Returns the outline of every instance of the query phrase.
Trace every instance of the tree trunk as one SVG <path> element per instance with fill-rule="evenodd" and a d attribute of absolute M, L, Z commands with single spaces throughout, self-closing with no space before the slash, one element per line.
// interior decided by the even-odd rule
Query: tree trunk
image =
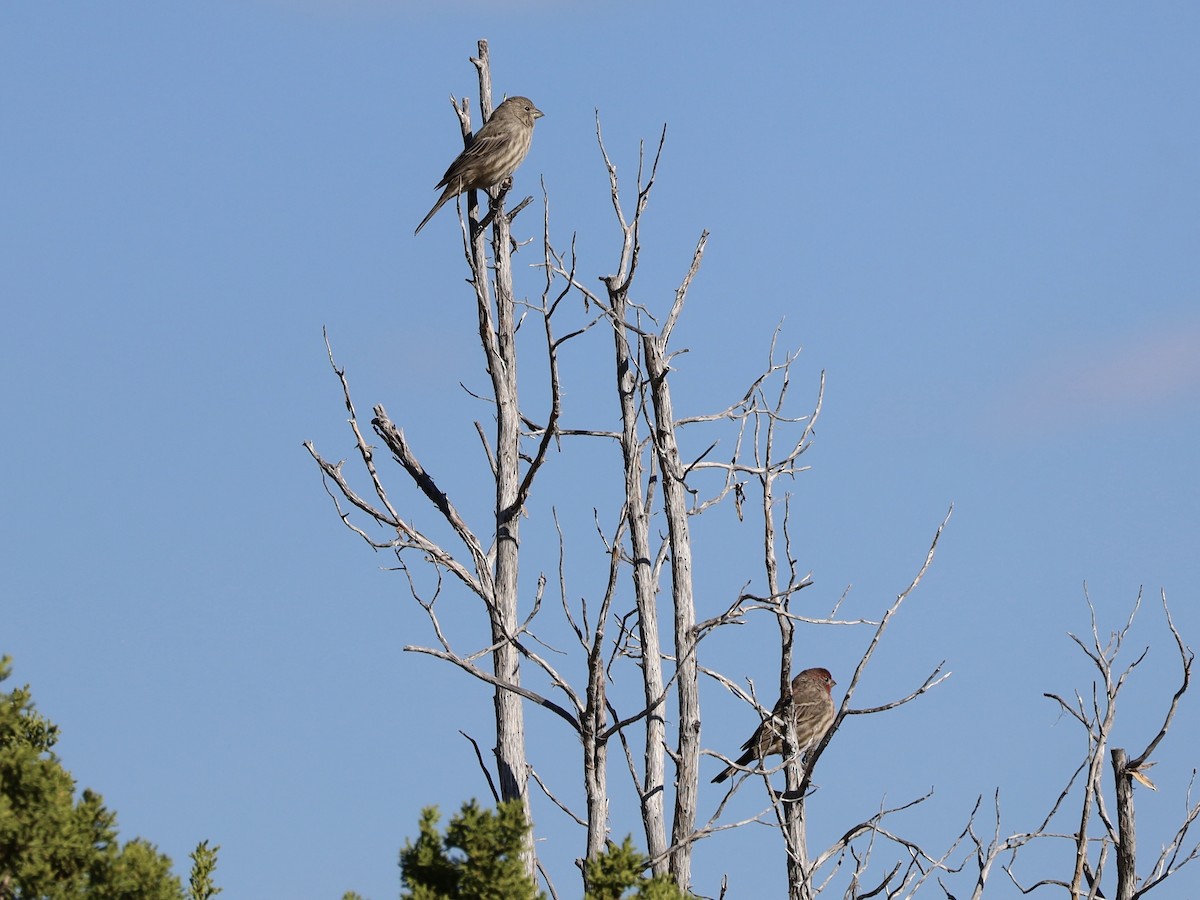
<path fill-rule="evenodd" d="M 681 889 L 688 890 L 690 883 L 691 838 L 694 833 L 698 794 L 700 723 L 696 645 L 697 641 L 690 541 L 684 473 L 675 436 L 675 420 L 666 376 L 668 370 L 659 337 L 643 334 L 643 345 L 654 410 L 654 444 L 660 466 L 671 553 L 672 589 L 677 680 L 678 740 L 676 754 L 676 794 L 672 830 L 672 851 L 670 855 L 670 872 Z"/>
<path fill-rule="evenodd" d="M 1116 900 L 1131 900 L 1135 896 L 1137 880 L 1136 871 L 1136 831 L 1132 776 L 1127 770 L 1127 755 L 1124 749 L 1114 748 L 1110 753 L 1116 789 L 1118 835 L 1117 852 L 1117 887 Z"/>
<path fill-rule="evenodd" d="M 520 685 L 520 656 L 514 641 L 518 626 L 519 529 L 521 510 L 517 505 L 520 482 L 520 416 L 517 385 L 517 364 L 509 225 L 501 209 L 497 208 L 492 227 L 492 254 L 495 266 L 495 321 L 489 288 L 489 274 L 485 232 L 477 229 L 473 215 L 469 227 L 475 230 L 471 246 L 473 285 L 476 294 L 480 336 L 496 402 L 496 481 L 494 561 L 489 606 L 492 639 L 496 648 L 492 653 L 494 674 L 501 682 Z M 516 693 L 497 687 L 494 696 L 496 736 L 495 754 L 502 800 L 520 799 L 532 830 L 533 820 L 527 791 L 528 775 L 524 737 L 523 700 Z M 526 850 L 526 867 L 531 876 L 535 873 L 536 861 L 531 836 Z M 490 108 L 490 97 L 482 97 L 481 112 Z"/>
<path fill-rule="evenodd" d="M 643 498 L 641 449 L 638 434 L 637 377 L 624 323 L 627 308 L 624 292 L 610 293 L 613 304 L 617 384 L 622 420 L 621 442 L 625 481 L 625 512 L 630 531 L 630 546 L 633 562 L 633 576 L 637 607 L 644 703 L 650 711 L 646 719 L 644 750 L 644 770 L 639 799 L 648 855 L 653 860 L 654 875 L 667 874 L 669 870 L 664 812 L 665 733 L 662 661 L 657 604 L 657 591 L 652 570 L 648 515 Z"/>

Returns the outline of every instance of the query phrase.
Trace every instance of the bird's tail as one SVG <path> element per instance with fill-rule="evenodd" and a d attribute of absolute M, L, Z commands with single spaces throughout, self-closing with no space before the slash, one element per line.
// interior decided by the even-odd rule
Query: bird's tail
<path fill-rule="evenodd" d="M 433 207 L 422 220 L 415 230 L 414 235 L 419 234 L 420 230 L 427 224 L 444 203 L 446 198 L 443 197 L 437 201 Z"/>

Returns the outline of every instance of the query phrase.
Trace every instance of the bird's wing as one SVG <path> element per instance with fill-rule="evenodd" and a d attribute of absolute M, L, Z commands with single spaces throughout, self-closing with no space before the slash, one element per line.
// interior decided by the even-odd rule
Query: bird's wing
<path fill-rule="evenodd" d="M 469 147 L 465 149 L 463 156 L 470 159 L 474 159 L 501 153 L 506 146 L 512 142 L 514 134 L 508 130 L 488 131 L 485 127 L 474 137 Z"/>
<path fill-rule="evenodd" d="M 512 142 L 513 135 L 502 130 L 489 132 L 485 125 L 472 139 L 470 143 L 446 171 L 442 179 L 436 187 L 443 187 L 451 184 L 459 178 L 476 160 L 503 154 L 503 148 Z"/>
<path fill-rule="evenodd" d="M 782 697 L 774 707 L 770 715 L 765 721 L 761 722 L 749 739 L 742 746 L 743 750 L 757 749 L 765 728 L 770 727 L 773 732 L 778 730 L 779 725 L 782 723 L 782 718 L 784 703 Z"/>
<path fill-rule="evenodd" d="M 820 689 L 815 690 L 803 690 L 793 697 L 794 708 L 797 718 L 801 719 L 826 703 L 827 693 Z"/>

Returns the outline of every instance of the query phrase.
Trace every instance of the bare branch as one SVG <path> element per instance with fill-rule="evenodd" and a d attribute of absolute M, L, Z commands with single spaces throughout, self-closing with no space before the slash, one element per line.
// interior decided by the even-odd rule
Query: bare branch
<path fill-rule="evenodd" d="M 1180 701 L 1190 685 L 1190 672 L 1194 658 L 1194 652 L 1187 648 L 1171 617 L 1166 598 L 1165 591 L 1161 591 L 1161 598 L 1165 617 L 1170 631 L 1175 641 L 1181 659 L 1182 677 L 1180 687 L 1175 691 L 1160 729 L 1140 755 L 1128 762 L 1132 770 L 1143 768 L 1150 756 L 1165 737 L 1176 712 Z"/>
<path fill-rule="evenodd" d="M 903 705 L 915 699 L 949 678 L 952 673 L 939 674 L 946 661 L 942 660 L 919 687 L 904 697 L 894 700 L 882 705 L 868 708 L 856 709 L 846 709 L 844 715 L 852 715 L 873 714 L 890 710 Z"/>
<path fill-rule="evenodd" d="M 531 766 L 529 771 L 531 776 L 549 799 L 565 814 L 581 826 L 586 827 L 587 823 L 585 820 L 572 811 L 552 793 L 538 774 L 535 768 Z"/>
<path fill-rule="evenodd" d="M 454 664 L 475 677 L 487 683 L 525 698 L 553 712 L 569 724 L 578 732 L 580 725 L 575 716 L 556 703 L 520 685 L 502 681 L 490 673 L 453 653 L 441 650 L 413 645 L 406 645 L 402 649 L 407 652 L 415 652 L 430 655 Z"/>
<path fill-rule="evenodd" d="M 479 541 L 455 508 L 448 497 L 428 474 L 409 448 L 402 431 L 395 426 L 382 405 L 375 405 L 375 415 L 372 424 L 376 432 L 385 442 L 398 463 L 402 466 L 420 489 L 439 511 L 458 535 L 472 556 L 477 571 L 483 576 L 490 568 L 487 555 Z"/>
<path fill-rule="evenodd" d="M 484 775 L 495 803 L 500 803 L 501 799 L 495 785 L 491 774 L 484 762 L 479 746 L 475 739 L 459 728 L 459 733 L 470 742 L 474 750 L 480 768 Z"/>
<path fill-rule="evenodd" d="M 953 512 L 952 505 L 935 533 L 924 561 L 907 588 L 899 594 L 880 621 L 852 676 L 833 724 L 819 744 L 809 753 L 805 774 L 797 790 L 802 799 L 810 786 L 813 769 L 839 727 L 841 722 L 848 713 L 850 702 L 865 669 L 876 649 L 891 619 L 922 580 L 933 560 L 940 537 Z M 927 684 L 917 691 L 917 696 L 937 681 Z M 934 679 L 940 669 L 940 665 L 929 678 Z"/>

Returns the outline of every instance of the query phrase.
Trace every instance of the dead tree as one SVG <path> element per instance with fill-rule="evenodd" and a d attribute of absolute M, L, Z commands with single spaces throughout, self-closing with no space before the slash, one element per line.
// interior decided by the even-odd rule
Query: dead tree
<path fill-rule="evenodd" d="M 371 428 L 404 473 L 409 501 L 394 502 L 353 404 L 347 376 L 333 358 L 363 474 L 351 474 L 307 444 L 344 523 L 374 548 L 394 553 L 411 593 L 428 617 L 435 645 L 404 647 L 448 662 L 491 687 L 494 699 L 496 798 L 521 800 L 530 811 L 530 781 L 586 835 L 583 863 L 602 852 L 608 839 L 613 798 L 608 749 L 617 740 L 641 816 L 651 867 L 690 889 L 693 851 L 699 841 L 754 821 L 777 821 L 782 834 L 791 897 L 809 898 L 829 888 L 831 872 L 849 872 L 851 897 L 870 894 L 853 886 L 866 879 L 877 839 L 899 847 L 901 862 L 886 865 L 874 891 L 897 896 L 946 868 L 945 856 L 928 853 L 889 829 L 884 819 L 924 798 L 851 820 L 840 841 L 817 853 L 807 849 L 805 798 L 821 752 L 848 716 L 884 712 L 922 695 L 946 677 L 940 665 L 906 696 L 867 710 L 850 705 L 875 649 L 932 560 L 937 537 L 916 577 L 877 618 L 839 619 L 837 604 L 824 616 L 798 611 L 797 596 L 811 581 L 800 569 L 788 531 L 789 501 L 778 482 L 796 477 L 822 402 L 802 416 L 788 412 L 793 354 L 777 360 L 774 337 L 763 371 L 728 405 L 709 413 L 681 414 L 675 410 L 672 338 L 705 252 L 708 234 L 703 232 L 668 303 L 638 301 L 659 291 L 637 285 L 642 225 L 665 139 L 665 130 L 649 163 L 639 154 L 635 198 L 628 210 L 597 123 L 597 138 L 622 239 L 613 272 L 595 289 L 578 276 L 575 250 L 559 251 L 552 239 L 547 202 L 540 264 L 543 278 L 540 300 L 523 299 L 514 287 L 512 220 L 528 201 L 506 211 L 502 188 L 481 219 L 475 195 L 468 194 L 462 234 L 489 388 L 485 399 L 496 420 L 491 432 L 476 422 L 495 499 L 486 522 L 472 523 L 381 404 L 374 407 Z M 796 756 L 794 734 L 785 743 L 786 789 L 770 788 L 771 769 L 761 768 L 771 797 L 764 813 L 743 822 L 725 821 L 726 802 L 748 779 L 740 778 L 700 823 L 700 761 L 705 754 L 701 730 L 701 674 L 716 680 L 768 715 L 755 696 L 701 660 L 701 644 L 721 629 L 753 620 L 778 623 L 781 689 L 790 682 L 796 629 L 857 626 L 868 630 L 864 648 L 829 734 L 804 760 Z M 534 480 L 543 485 L 554 457 L 597 442 L 617 448 L 614 508 L 594 511 L 595 529 L 607 559 L 606 575 L 576 596 L 567 583 L 566 550 L 580 541 L 561 525 L 554 503 L 532 503 Z M 752 507 L 762 531 L 762 589 L 741 589 L 715 618 L 697 621 L 693 533 L 705 511 L 732 503 L 740 516 Z M 612 364 L 620 426 L 606 429 L 594 409 L 565 409 L 559 359 L 566 346 L 583 355 L 612 336 L 610 363 L 589 364 L 589 372 Z M 568 730 L 564 747 L 581 747 L 583 810 L 573 809 L 572 786 L 548 784 L 526 751 L 525 704 L 548 710 Z M 479 599 L 490 629 L 487 645 L 463 647 L 443 611 L 446 594 Z M 533 332 L 545 365 L 535 375 L 545 397 L 539 410 L 523 407 L 518 372 L 518 332 Z M 545 601 L 554 565 L 529 539 L 522 551 L 522 518 L 543 536 L 557 532 L 560 621 L 548 622 Z M 476 57 L 482 113 L 492 106 L 486 41 Z M 552 658 L 544 630 L 567 634 L 578 655 Z M 415 523 L 416 503 L 432 508 L 449 539 Z M 636 672 L 637 693 L 614 691 L 617 672 Z M 454 103 L 466 141 L 471 133 L 468 103 Z M 583 677 L 569 677 L 577 659 Z M 528 866 L 538 865 L 530 845 Z"/>
<path fill-rule="evenodd" d="M 793 596 L 812 581 L 801 573 L 787 531 L 788 498 L 777 491 L 776 483 L 801 473 L 800 456 L 809 446 L 820 409 L 823 381 L 812 413 L 796 416 L 787 412 L 794 354 L 777 361 L 774 336 L 764 369 L 730 406 L 708 413 L 680 417 L 674 412 L 670 390 L 670 340 L 701 262 L 708 235 L 702 232 L 690 264 L 661 322 L 631 298 L 641 252 L 641 226 L 661 156 L 665 131 L 648 166 L 640 156 L 633 211 L 625 213 L 615 167 L 607 152 L 597 122 L 597 137 L 609 179 L 612 207 L 623 237 L 616 274 L 600 278 L 605 290 L 595 293 L 577 277 L 574 255 L 554 251 L 547 234 L 546 265 L 578 292 L 614 334 L 616 383 L 620 402 L 624 498 L 618 527 L 606 544 L 613 561 L 626 560 L 634 587 L 635 607 L 624 614 L 610 665 L 624 658 L 636 662 L 642 677 L 644 708 L 625 718 L 613 708 L 614 725 L 606 730 L 598 724 L 583 736 L 587 759 L 602 758 L 602 743 L 615 734 L 625 741 L 628 727 L 644 721 L 642 765 L 626 754 L 630 777 L 639 797 L 647 846 L 656 872 L 668 871 L 680 886 L 689 887 L 692 846 L 710 835 L 748 822 L 722 822 L 723 800 L 704 826 L 698 826 L 698 764 L 701 751 L 698 675 L 702 671 L 741 693 L 726 676 L 699 664 L 699 643 L 718 629 L 741 622 L 759 610 L 775 615 L 781 633 L 780 684 L 791 684 L 793 624 L 820 626 L 859 625 L 873 629 L 838 716 L 888 711 L 918 697 L 945 679 L 940 666 L 909 695 L 873 709 L 851 709 L 849 701 L 888 625 L 932 562 L 937 536 L 918 575 L 878 620 L 838 621 L 836 608 L 826 617 L 799 616 L 789 608 Z M 734 502 L 740 519 L 751 488 L 760 500 L 765 596 L 741 593 L 721 616 L 696 622 L 689 520 L 722 503 Z M 880 829 L 881 819 L 897 810 L 885 810 L 853 825 L 839 843 L 810 861 L 805 844 L 803 799 L 822 745 L 803 765 L 792 750 L 785 748 L 791 802 L 777 801 L 772 808 L 784 833 L 791 896 L 814 897 L 814 874 L 849 852 L 854 840 L 885 834 L 913 856 L 913 844 Z M 657 607 L 663 570 L 670 566 L 669 604 L 674 654 L 662 652 L 658 627 L 667 620 Z M 717 431 L 716 437 L 691 441 L 706 449 L 686 464 L 679 449 L 683 434 L 696 429 Z M 670 688 L 674 689 L 677 734 L 674 751 L 668 754 L 662 710 Z M 666 535 L 656 545 L 649 536 L 658 486 Z M 664 780 L 676 786 L 668 840 L 662 799 Z M 598 849 L 607 824 L 588 818 L 589 854 Z M 610 432 L 570 428 L 564 435 L 612 438 Z M 944 863 L 917 849 L 926 875 Z M 588 810 L 609 808 L 590 795 L 595 782 L 588 771 Z M 723 439 L 732 445 L 725 461 L 710 458 Z M 612 609 L 613 569 L 601 609 Z M 603 681 L 589 682 L 588 697 L 605 693 Z M 664 688 L 663 660 L 675 663 Z M 663 777 L 669 764 L 675 770 L 673 779 Z M 646 423 L 648 435 L 641 437 L 639 423 Z"/>
<path fill-rule="evenodd" d="M 998 862 L 1020 892 L 1028 894 L 1043 888 L 1060 889 L 1071 899 L 1114 897 L 1118 900 L 1136 900 L 1172 877 L 1200 854 L 1200 841 L 1188 839 L 1190 829 L 1200 815 L 1200 802 L 1193 800 L 1194 768 L 1189 781 L 1183 817 L 1174 834 L 1166 837 L 1150 865 L 1138 872 L 1138 846 L 1134 801 L 1135 783 L 1156 791 L 1146 772 L 1155 764 L 1151 757 L 1164 741 L 1189 685 L 1194 654 L 1186 645 L 1172 620 L 1164 592 L 1161 597 L 1165 622 L 1180 658 L 1180 682 L 1164 706 L 1160 726 L 1134 757 L 1124 748 L 1110 747 L 1121 691 L 1134 671 L 1148 658 L 1148 646 L 1126 665 L 1118 667 L 1118 660 L 1142 602 L 1140 593 L 1124 626 L 1103 639 L 1090 598 L 1091 630 L 1087 638 L 1069 635 L 1097 671 L 1089 697 L 1077 691 L 1072 699 L 1046 692 L 1063 714 L 1082 727 L 1087 750 L 1043 820 L 1034 829 L 1000 838 L 1000 791 L 994 797 L 995 827 L 991 838 L 985 840 L 974 827 L 975 812 L 962 836 L 974 847 L 966 862 L 974 862 L 975 882 L 970 897 L 981 900 L 988 879 Z M 1065 843 L 1071 847 L 1069 871 L 1022 883 L 1017 874 L 1023 851 L 1035 843 Z M 1112 787 L 1106 785 L 1105 771 L 1111 771 Z M 1115 805 L 1115 818 L 1110 812 L 1110 801 Z"/>
<path fill-rule="evenodd" d="M 439 573 L 449 573 L 483 602 L 490 626 L 492 667 L 490 673 L 476 665 L 474 656 L 459 654 L 445 640 L 433 608 L 437 595 L 424 600 L 413 586 L 414 597 L 426 608 L 441 643 L 441 648 L 412 648 L 449 660 L 494 687 L 495 753 L 500 799 L 521 799 L 529 816 L 524 716 L 521 682 L 518 609 L 521 516 L 535 478 L 547 457 L 560 405 L 559 386 L 553 358 L 549 367 L 550 399 L 546 426 L 531 458 L 522 465 L 522 429 L 515 334 L 517 326 L 511 262 L 514 249 L 509 223 L 532 199 L 505 211 L 506 189 L 502 188 L 492 200 L 486 218 L 480 221 L 477 191 L 468 192 L 464 249 L 471 273 L 480 339 L 492 387 L 495 415 L 495 431 L 490 443 L 480 427 L 489 458 L 495 490 L 494 517 L 485 533 L 471 527 L 431 472 L 421 462 L 382 405 L 375 406 L 371 426 L 397 462 L 452 529 L 463 548 L 457 554 L 442 546 L 393 506 L 375 464 L 374 449 L 362 434 L 343 369 L 334 367 L 340 377 L 358 451 L 371 482 L 374 501 L 355 491 L 342 470 L 342 464 L 324 460 L 309 442 L 306 446 L 337 493 L 333 495 L 343 519 L 376 549 L 392 549 L 405 567 L 408 550 L 422 554 Z M 478 57 L 472 60 L 479 77 L 480 109 L 485 121 L 492 111 L 492 95 L 487 43 L 480 41 Z M 341 511 L 344 500 L 395 535 L 385 540 L 376 540 Z M 466 145 L 472 136 L 469 102 L 455 103 Z"/>
<path fill-rule="evenodd" d="M 668 344 L 703 256 L 707 233 L 702 233 L 662 328 L 653 327 L 653 318 L 629 299 L 640 259 L 640 221 L 652 190 L 666 130 L 647 172 L 639 163 L 636 203 L 631 217 L 623 209 L 616 167 L 606 153 L 597 119 L 597 137 L 610 182 L 611 201 L 623 236 L 615 273 L 601 278 L 605 291 L 600 296 L 577 280 L 574 261 L 552 248 L 547 228 L 546 269 L 583 297 L 586 308 L 595 307 L 614 335 L 616 384 L 621 414 L 620 436 L 624 497 L 617 533 L 610 542 L 615 562 L 628 561 L 636 606 L 622 615 L 622 621 L 636 620 L 636 635 L 625 630 L 617 640 L 614 658 L 634 659 L 641 673 L 643 710 L 616 722 L 613 728 L 585 736 L 585 752 L 590 758 L 602 750 L 587 750 L 589 739 L 602 744 L 644 718 L 642 767 L 629 760 L 630 773 L 639 801 L 649 854 L 655 873 L 669 872 L 682 888 L 690 886 L 692 838 L 698 802 L 700 743 L 699 675 L 692 556 L 689 517 L 694 513 L 686 484 L 687 468 L 680 453 L 670 385 Z M 663 675 L 664 658 L 676 662 L 670 681 L 676 703 L 676 744 L 673 754 L 675 795 L 668 841 L 664 809 L 666 740 L 664 707 L 669 695 Z M 666 657 L 661 648 L 659 592 L 664 563 L 669 561 L 672 655 Z M 667 528 L 667 538 L 653 549 L 650 531 L 654 510 L 651 485 L 661 476 L 662 512 Z M 609 825 L 588 819 L 588 858 L 603 849 Z M 608 437 L 602 430 L 579 429 L 575 436 Z M 640 422 L 649 422 L 649 437 L 640 437 Z M 604 806 L 592 799 L 589 785 L 589 809 Z M 605 593 L 604 610 L 610 609 L 611 590 Z M 589 693 L 603 691 L 602 685 L 589 685 Z"/>

